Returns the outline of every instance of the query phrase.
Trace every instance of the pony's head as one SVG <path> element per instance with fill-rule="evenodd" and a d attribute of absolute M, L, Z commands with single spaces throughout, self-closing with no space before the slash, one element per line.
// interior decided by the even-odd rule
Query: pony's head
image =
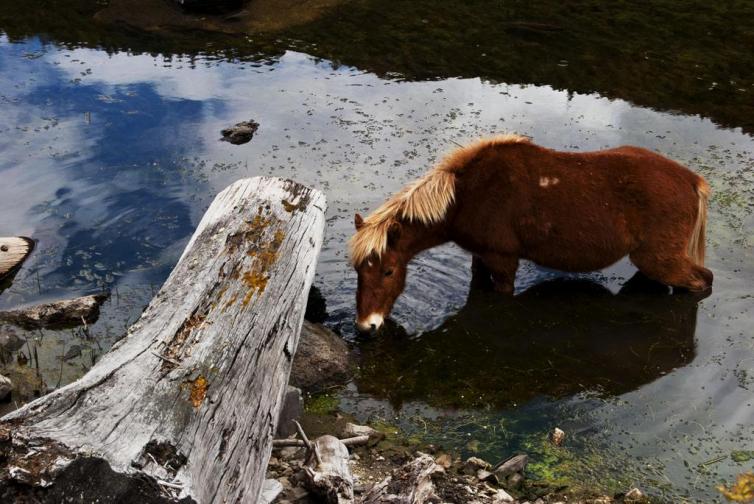
<path fill-rule="evenodd" d="M 433 226 L 442 222 L 455 198 L 456 173 L 461 171 L 479 155 L 480 151 L 503 144 L 527 142 L 527 138 L 514 135 L 503 135 L 477 141 L 467 146 L 456 149 L 425 175 L 406 186 L 381 205 L 365 220 L 358 213 L 355 217 L 356 232 L 349 242 L 351 261 L 358 274 L 357 309 L 357 324 L 360 330 L 377 330 L 389 314 L 396 299 L 404 289 L 407 264 L 411 258 L 410 248 L 415 253 L 423 247 L 416 247 L 416 226 Z"/>
<path fill-rule="evenodd" d="M 397 298 L 404 289 L 408 257 L 400 251 L 399 244 L 402 230 L 401 223 L 394 221 L 389 223 L 386 233 L 387 243 L 382 253 L 373 252 L 368 256 L 353 263 L 358 275 L 357 294 L 357 316 L 356 323 L 359 331 L 374 331 L 380 328 L 390 312 Z M 361 215 L 355 214 L 355 224 L 357 232 L 365 225 Z"/>

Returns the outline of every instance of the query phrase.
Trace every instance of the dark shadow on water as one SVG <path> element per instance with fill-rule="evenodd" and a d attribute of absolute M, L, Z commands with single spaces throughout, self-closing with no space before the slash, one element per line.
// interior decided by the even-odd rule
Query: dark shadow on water
<path fill-rule="evenodd" d="M 539 284 L 512 298 L 506 298 L 488 291 L 472 287 L 466 305 L 437 329 L 412 338 L 397 326 L 361 343 L 361 373 L 357 381 L 358 391 L 389 400 L 396 407 L 407 401 L 423 401 L 434 407 L 509 407 L 541 396 L 560 398 L 583 392 L 607 397 L 632 391 L 692 361 L 695 354 L 694 338 L 698 302 L 709 294 L 696 295 L 687 293 L 669 294 L 668 289 L 636 273 L 617 294 L 592 281 L 560 279 Z"/>

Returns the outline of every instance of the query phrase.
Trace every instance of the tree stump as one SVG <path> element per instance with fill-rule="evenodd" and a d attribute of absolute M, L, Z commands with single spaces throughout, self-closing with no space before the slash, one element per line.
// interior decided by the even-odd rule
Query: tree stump
<path fill-rule="evenodd" d="M 128 332 L 84 377 L 0 419 L 0 501 L 69 502 L 196 502 L 201 503 L 258 502 L 276 423 L 297 346 L 307 298 L 323 237 L 325 200 L 322 194 L 291 181 L 260 177 L 237 181 L 218 195 L 207 210 L 174 270 L 141 317 Z"/>

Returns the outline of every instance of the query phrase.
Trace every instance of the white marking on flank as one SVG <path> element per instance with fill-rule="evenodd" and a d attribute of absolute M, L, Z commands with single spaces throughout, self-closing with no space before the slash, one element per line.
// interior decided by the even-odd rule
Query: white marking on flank
<path fill-rule="evenodd" d="M 559 179 L 556 177 L 549 178 L 551 177 L 540 177 L 539 180 L 539 186 L 545 188 L 546 188 L 551 185 L 556 185 L 559 183 Z"/>

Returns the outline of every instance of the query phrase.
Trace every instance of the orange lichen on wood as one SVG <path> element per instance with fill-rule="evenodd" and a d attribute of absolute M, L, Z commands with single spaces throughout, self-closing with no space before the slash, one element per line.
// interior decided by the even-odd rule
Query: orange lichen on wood
<path fill-rule="evenodd" d="M 269 271 L 277 260 L 278 256 L 278 251 L 284 240 L 285 234 L 282 229 L 278 228 L 274 232 L 272 240 L 266 243 L 260 243 L 262 236 L 257 236 L 255 241 L 251 243 L 247 253 L 248 256 L 254 259 L 252 269 L 243 273 L 241 278 L 244 283 L 249 289 L 244 297 L 242 302 L 244 306 L 248 305 L 255 293 L 261 293 L 265 290 L 269 277 Z M 257 215 L 251 224 L 264 222 L 264 225 L 268 226 L 272 223 L 272 218 L 264 219 Z"/>
<path fill-rule="evenodd" d="M 255 292 L 263 292 L 266 287 L 269 278 L 265 272 L 259 271 L 255 268 L 254 270 L 247 272 L 243 274 L 243 282 L 249 289 L 244 297 L 243 304 L 246 306 Z"/>
<path fill-rule="evenodd" d="M 206 396 L 208 385 L 207 379 L 200 375 L 194 380 L 190 384 L 190 392 L 189 399 L 192 404 L 194 408 L 198 408 L 201 404 Z"/>

